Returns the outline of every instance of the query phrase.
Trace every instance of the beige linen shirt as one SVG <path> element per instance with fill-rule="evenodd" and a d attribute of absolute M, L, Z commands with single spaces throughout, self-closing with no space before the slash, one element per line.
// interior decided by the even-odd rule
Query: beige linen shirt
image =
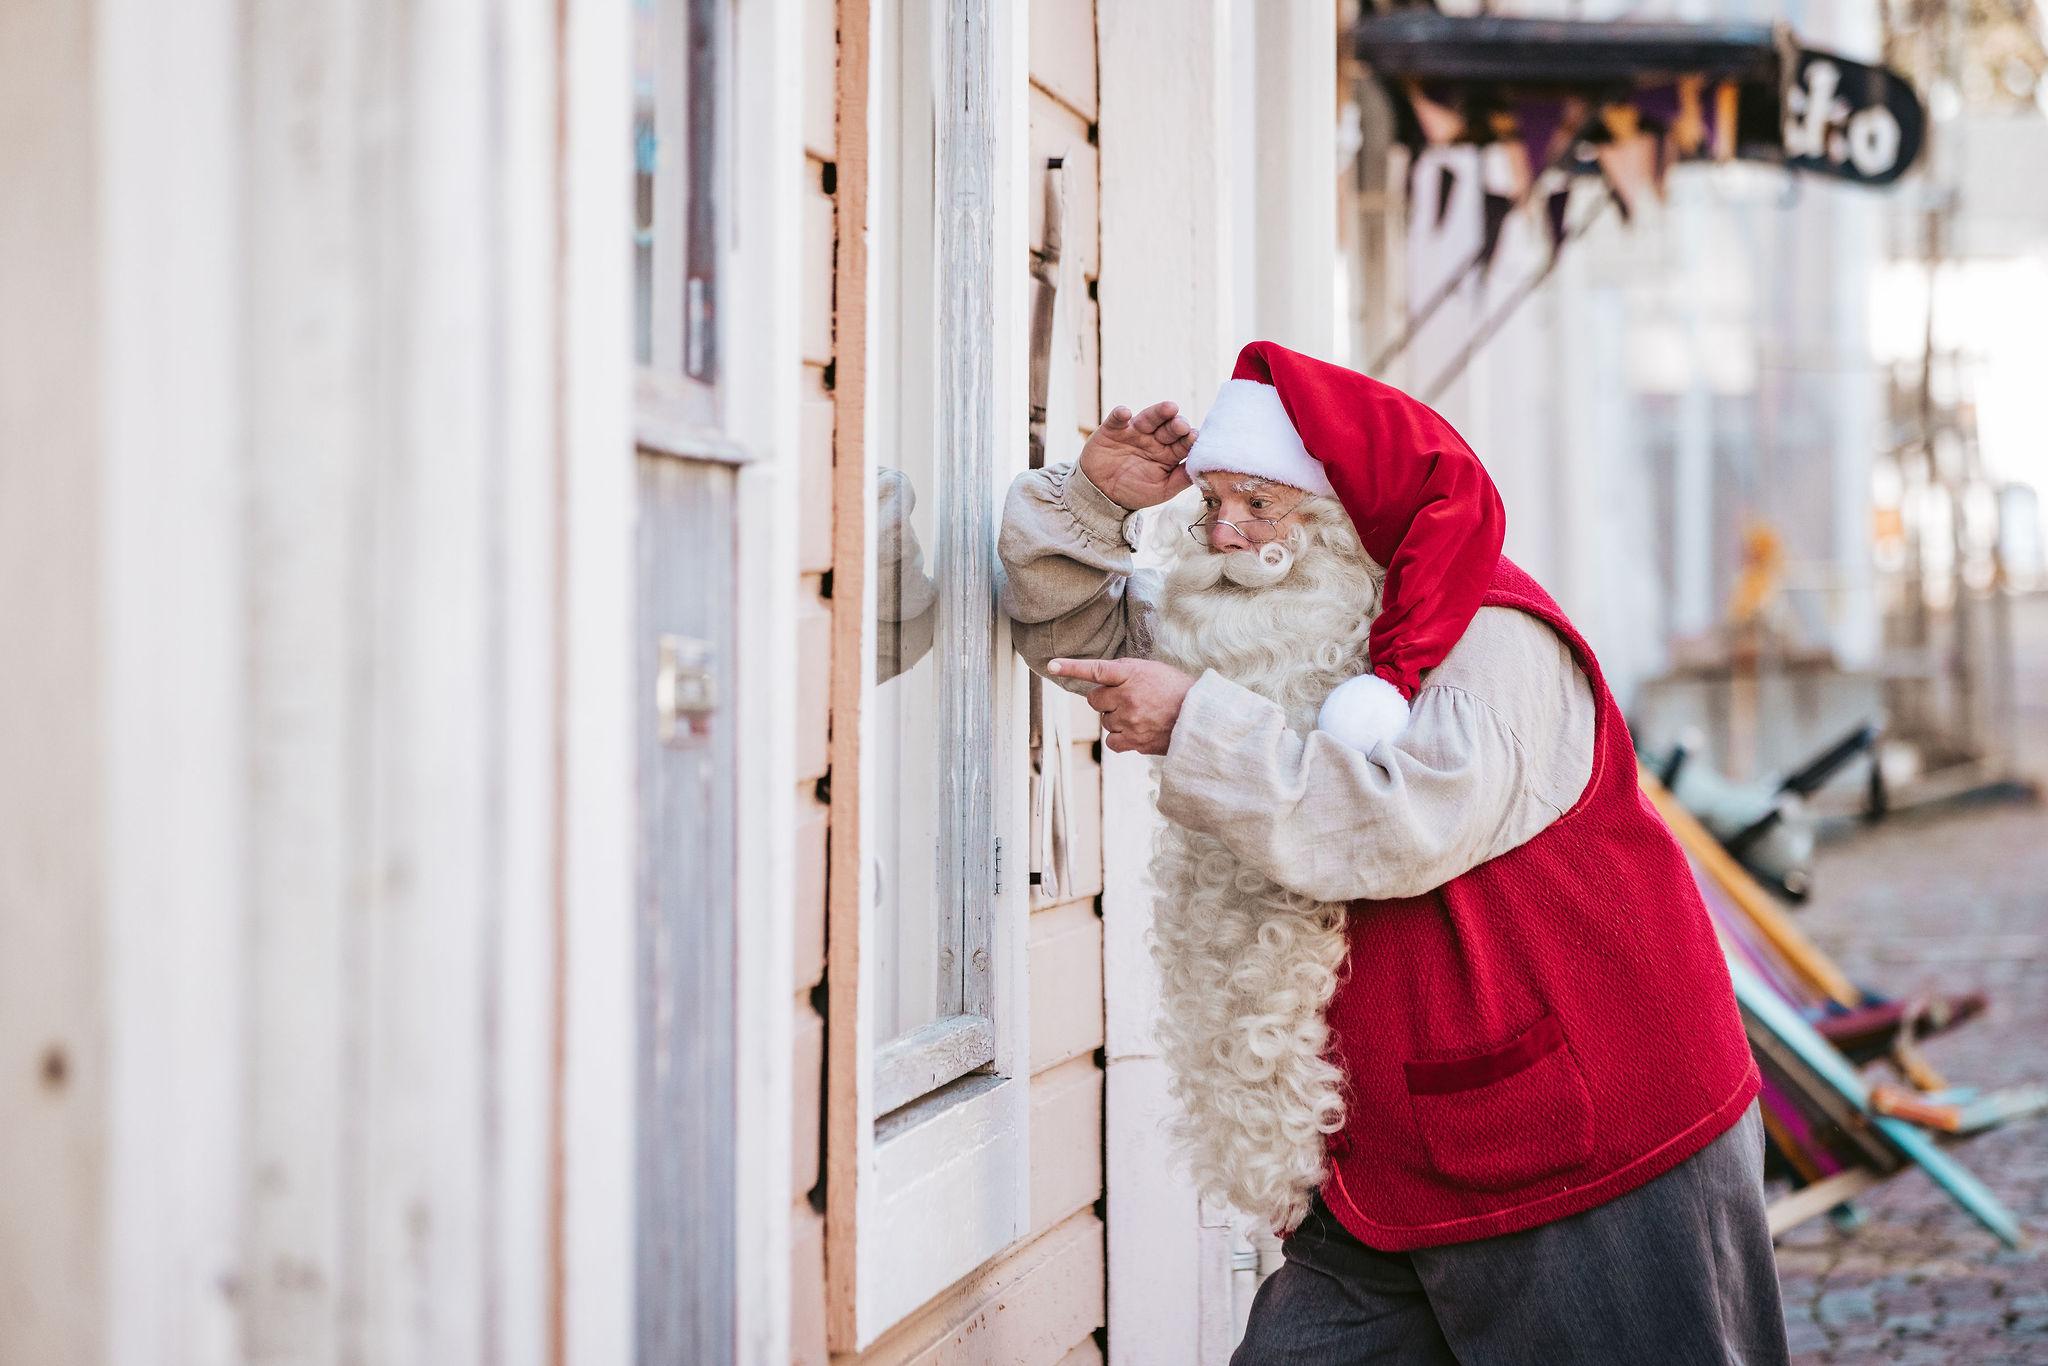
<path fill-rule="evenodd" d="M 1596 712 L 1589 684 L 1561 638 L 1536 618 L 1509 608 L 1482 608 L 1442 664 L 1424 677 L 1405 732 L 1365 754 L 1341 745 L 1319 729 L 1304 735 L 1290 728 L 1280 706 L 1209 670 L 1189 690 L 1160 770 L 1159 809 L 1168 820 L 1212 837 L 1281 885 L 1324 902 L 1419 895 L 1532 838 L 1574 804 L 1591 776 Z M 1002 604 L 1015 623 L 1012 640 L 1039 673 L 1051 658 L 1150 657 L 1160 576 L 1135 567 L 1121 527 L 1127 514 L 1070 464 L 1021 474 L 1009 492 L 997 549 L 1006 570 Z"/>

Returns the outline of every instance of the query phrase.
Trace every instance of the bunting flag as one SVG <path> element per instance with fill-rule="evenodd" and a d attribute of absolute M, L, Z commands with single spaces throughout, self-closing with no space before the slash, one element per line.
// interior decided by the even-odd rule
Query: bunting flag
<path fill-rule="evenodd" d="M 1504 226 L 1514 207 L 1516 201 L 1511 197 L 1488 192 L 1484 194 L 1483 209 L 1485 217 L 1483 237 L 1479 257 L 1482 274 L 1488 271 L 1497 248 Z"/>
<path fill-rule="evenodd" d="M 1424 141 L 1431 146 L 1446 146 L 1463 140 L 1467 127 L 1465 117 L 1455 109 L 1430 99 L 1419 87 L 1411 83 L 1406 91 L 1408 103 L 1413 111 Z"/>
<path fill-rule="evenodd" d="M 1516 124 L 1511 114 L 1496 118 L 1496 140 L 1481 148 L 1481 171 L 1483 188 L 1487 194 L 1517 200 L 1524 197 L 1534 179 L 1528 147 L 1515 136 Z"/>
<path fill-rule="evenodd" d="M 1611 198 L 1626 220 L 1653 198 L 1662 199 L 1671 167 L 1686 161 L 1754 159 L 1869 186 L 1889 184 L 1911 166 L 1923 145 L 1925 112 L 1904 79 L 1887 70 L 1797 48 L 1781 26 L 1753 23 L 1609 22 L 1445 15 L 1420 6 L 1366 14 L 1349 31 L 1354 53 L 1380 80 L 1392 106 L 1396 140 L 1409 151 L 1408 249 L 1411 308 L 1401 332 L 1372 359 L 1375 372 L 1395 361 L 1475 275 L 1490 276 L 1515 210 L 1539 204 L 1550 246 L 1548 261 L 1507 292 L 1508 304 L 1487 316 L 1425 397 L 1440 393 L 1520 302 L 1556 270 L 1565 246 L 1593 227 Z M 1570 190 L 1577 177 L 1601 180 L 1599 202 L 1574 225 L 1569 218 Z"/>
<path fill-rule="evenodd" d="M 1549 194 L 1545 202 L 1545 210 L 1553 258 L 1562 248 L 1567 238 L 1567 209 L 1570 196 L 1570 181 L 1563 181 L 1558 188 Z"/>
<path fill-rule="evenodd" d="M 1690 158 L 1698 156 L 1707 139 L 1708 129 L 1702 106 L 1702 93 L 1706 82 L 1699 75 L 1681 77 L 1675 88 L 1678 105 L 1677 113 L 1670 127 L 1669 142 L 1672 153 L 1678 157 Z"/>
<path fill-rule="evenodd" d="M 1601 110 L 1602 139 L 1596 143 L 1596 159 L 1603 179 L 1614 194 L 1624 222 L 1632 221 L 1637 209 L 1646 197 L 1659 194 L 1659 148 L 1664 140 L 1644 128 L 1641 112 L 1631 104 L 1612 104 Z"/>
<path fill-rule="evenodd" d="M 1528 198 L 1534 181 L 1527 145 L 1519 139 L 1517 122 L 1512 114 L 1502 111 L 1495 114 L 1490 122 L 1496 139 L 1481 149 L 1480 165 L 1484 223 L 1479 263 L 1482 273 L 1488 271 L 1506 223 L 1516 206 Z"/>

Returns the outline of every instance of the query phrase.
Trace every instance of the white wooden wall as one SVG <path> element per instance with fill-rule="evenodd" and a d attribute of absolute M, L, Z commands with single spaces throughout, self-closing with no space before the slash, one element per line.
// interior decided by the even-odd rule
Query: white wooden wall
<path fill-rule="evenodd" d="M 0 220 L 0 437 L 0 637 L 9 642 L 0 720 L 0 1065 L 0 1133 L 6 1133 L 0 1192 L 0 1358 L 61 1364 L 101 1359 L 106 1349 L 107 1248 L 104 1233 L 108 1051 L 104 1017 L 106 785 L 98 763 L 105 652 L 97 611 L 104 538 L 97 466 L 102 439 L 96 361 L 105 284 L 97 275 L 99 197 L 92 161 L 101 121 L 93 99 L 93 20 L 79 7 L 11 5 L 0 17 L 0 182 L 9 186 L 10 207 Z"/>
<path fill-rule="evenodd" d="M 1179 84 L 1177 98 L 1161 101 L 1141 82 L 1105 80 L 1102 87 L 1103 385 L 1106 400 L 1138 406 L 1170 396 L 1199 414 L 1228 373 L 1231 359 L 1232 187 L 1229 133 L 1229 0 L 1166 4 L 1140 0 L 1101 0 L 1097 17 L 1103 71 L 1171 71 Z M 1145 939 L 1151 923 L 1151 890 L 1146 874 L 1155 822 L 1148 760 L 1132 755 L 1108 755 L 1104 767 L 1105 920 L 1108 1167 L 1109 1338 L 1113 1362 L 1145 1366 L 1221 1361 L 1228 1353 L 1228 1231 L 1219 1218 L 1205 1218 L 1189 1183 L 1168 1160 L 1161 1125 L 1171 1103 L 1151 1024 L 1157 1009 L 1156 974 Z"/>
<path fill-rule="evenodd" d="M 13 657 L 0 733 L 0 1116 L 8 1159 L 0 1168 L 0 1361 L 609 1362 L 625 1359 L 629 1318 L 631 763 L 627 742 L 630 505 L 625 308 L 625 11 L 483 4 L 104 0 L 91 10 L 9 5 L 0 20 L 1 161 L 16 209 L 4 217 L 0 323 L 0 615 Z"/>
<path fill-rule="evenodd" d="M 1335 134 L 1336 6 L 1325 0 L 1277 5 L 1251 0 L 1100 0 L 1102 269 L 1101 370 L 1104 406 L 1174 399 L 1198 423 L 1243 343 L 1263 336 L 1325 356 L 1333 351 L 1337 260 Z M 1104 761 L 1104 889 L 1107 1086 L 1109 1341 L 1111 1362 L 1139 1366 L 1227 1362 L 1241 1329 L 1230 1254 L 1241 1242 L 1240 1220 L 1201 1203 L 1170 1159 L 1162 1126 L 1172 1104 L 1153 1036 L 1157 976 L 1146 942 L 1153 912 L 1147 870 L 1156 821 L 1150 760 L 1113 754 Z M 1176 98 L 1160 102 L 1146 83 L 1113 77 L 1134 69 L 1171 72 Z"/>

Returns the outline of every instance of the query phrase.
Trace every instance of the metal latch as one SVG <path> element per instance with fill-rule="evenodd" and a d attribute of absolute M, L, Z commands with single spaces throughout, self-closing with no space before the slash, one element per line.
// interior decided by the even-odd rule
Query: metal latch
<path fill-rule="evenodd" d="M 690 637 L 664 634 L 659 640 L 655 698 L 660 741 L 667 745 L 686 745 L 708 734 L 710 716 L 718 704 L 716 680 L 710 669 L 712 650 L 709 641 Z"/>

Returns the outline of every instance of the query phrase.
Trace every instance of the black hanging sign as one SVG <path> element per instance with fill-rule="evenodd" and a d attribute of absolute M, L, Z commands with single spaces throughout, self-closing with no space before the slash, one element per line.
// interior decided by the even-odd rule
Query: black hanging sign
<path fill-rule="evenodd" d="M 1906 171 L 1918 156 L 1925 137 L 1925 110 L 1907 81 L 1896 73 L 1821 52 L 1800 49 L 1782 93 L 1782 135 L 1787 166 L 1871 186 L 1890 184 Z"/>

